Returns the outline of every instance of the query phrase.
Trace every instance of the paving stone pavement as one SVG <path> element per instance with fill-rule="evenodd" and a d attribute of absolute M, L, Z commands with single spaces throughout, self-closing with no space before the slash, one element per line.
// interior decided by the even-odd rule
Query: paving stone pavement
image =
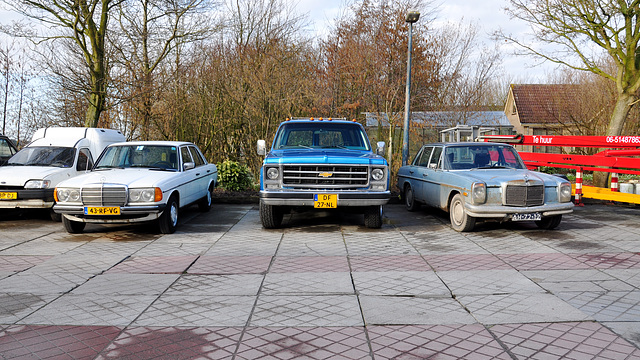
<path fill-rule="evenodd" d="M 400 205 L 387 205 L 382 230 L 365 229 L 361 215 L 344 212 L 297 212 L 284 218 L 283 229 L 262 230 L 255 204 L 216 204 L 210 213 L 199 213 L 195 208 L 183 211 L 177 233 L 160 236 L 153 226 L 108 226 L 88 225 L 84 234 L 67 234 L 60 225 L 37 215 L 3 216 L 0 220 L 0 359 L 560 359 L 640 359 L 640 208 L 608 204 L 593 204 L 578 208 L 554 231 L 540 231 L 533 223 L 480 224 L 474 232 L 461 234 L 451 230 L 445 213 L 427 208 L 410 214 Z"/>

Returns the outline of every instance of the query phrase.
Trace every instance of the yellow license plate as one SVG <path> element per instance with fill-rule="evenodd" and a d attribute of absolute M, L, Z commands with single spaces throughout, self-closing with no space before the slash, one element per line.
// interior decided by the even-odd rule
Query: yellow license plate
<path fill-rule="evenodd" d="M 337 208 L 337 194 L 315 194 L 314 197 L 314 208 Z"/>
<path fill-rule="evenodd" d="M 84 210 L 84 214 L 87 215 L 120 215 L 120 207 L 85 207 Z"/>
<path fill-rule="evenodd" d="M 0 200 L 13 200 L 17 199 L 17 193 L 15 192 L 0 192 Z"/>

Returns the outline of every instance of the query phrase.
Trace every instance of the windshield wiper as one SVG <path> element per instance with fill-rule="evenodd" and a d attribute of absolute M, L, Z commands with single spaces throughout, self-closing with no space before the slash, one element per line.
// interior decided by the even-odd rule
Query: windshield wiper
<path fill-rule="evenodd" d="M 331 146 L 324 146 L 321 148 L 333 148 L 348 149 L 347 147 L 339 145 L 333 145 Z"/>
<path fill-rule="evenodd" d="M 105 166 L 100 166 L 95 168 L 94 170 L 102 170 L 119 169 L 124 169 L 124 167 L 120 166 L 104 165 Z"/>
<path fill-rule="evenodd" d="M 165 171 L 176 172 L 177 170 L 178 169 L 168 168 L 154 167 L 150 167 L 149 170 L 158 171 Z"/>

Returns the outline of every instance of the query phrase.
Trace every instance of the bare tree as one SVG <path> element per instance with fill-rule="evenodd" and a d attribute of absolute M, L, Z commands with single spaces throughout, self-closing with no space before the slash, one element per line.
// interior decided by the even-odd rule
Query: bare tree
<path fill-rule="evenodd" d="M 36 28 L 43 29 L 52 29 L 52 33 L 35 34 L 32 27 L 20 26 L 5 26 L 0 30 L 11 35 L 24 37 L 39 42 L 60 39 L 71 39 L 82 52 L 84 62 L 89 74 L 88 103 L 85 119 L 85 126 L 96 127 L 101 114 L 105 107 L 107 76 L 108 71 L 105 56 L 105 39 L 107 32 L 108 21 L 112 8 L 125 0 L 66 0 L 62 1 L 54 0 L 2 0 L 9 8 L 37 24 Z"/>
<path fill-rule="evenodd" d="M 111 37 L 115 57 L 114 71 L 119 72 L 113 76 L 120 82 L 120 96 L 132 106 L 137 118 L 135 123 L 141 127 L 134 131 L 146 140 L 153 136 L 150 126 L 153 122 L 153 106 L 156 101 L 155 94 L 162 85 L 158 80 L 163 76 L 153 76 L 158 72 L 164 70 L 160 68 L 172 51 L 185 44 L 203 39 L 210 34 L 213 28 L 211 18 L 216 2 L 209 0 L 133 0 L 120 3 L 115 18 L 118 23 L 118 31 L 113 31 Z"/>
<path fill-rule="evenodd" d="M 13 64 L 10 58 L 10 49 L 8 45 L 6 48 L 0 48 L 0 74 L 2 77 L 3 85 L 2 83 L 3 97 L 3 107 L 2 111 L 3 113 L 2 134 L 6 134 L 7 111 L 8 107 L 9 93 L 9 89 L 11 81 L 11 72 Z"/>
<path fill-rule="evenodd" d="M 469 111 L 477 111 L 487 107 L 487 105 L 495 105 L 496 99 L 490 99 L 496 92 L 491 90 L 495 85 L 498 77 L 501 63 L 501 55 L 497 47 L 483 46 L 478 38 L 479 28 L 476 24 L 461 22 L 457 24 L 449 23 L 433 31 L 432 38 L 433 49 L 439 65 L 437 69 L 440 80 L 435 96 L 437 100 L 433 102 L 432 109 L 437 110 L 455 110 L 451 114 L 458 114 L 450 117 L 452 127 L 459 123 L 465 125 Z M 505 100 L 501 97 L 500 102 Z"/>
<path fill-rule="evenodd" d="M 640 0 L 510 0 L 511 6 L 505 10 L 514 18 L 526 21 L 530 24 L 533 38 L 537 43 L 515 37 L 502 32 L 496 33 L 499 37 L 515 43 L 521 49 L 520 53 L 534 56 L 578 70 L 588 71 L 608 79 L 615 84 L 617 99 L 606 130 L 606 135 L 620 135 L 630 110 L 637 101 L 640 87 L 640 65 L 638 59 L 640 36 Z M 613 68 L 604 68 L 600 59 L 604 53 L 615 64 Z"/>

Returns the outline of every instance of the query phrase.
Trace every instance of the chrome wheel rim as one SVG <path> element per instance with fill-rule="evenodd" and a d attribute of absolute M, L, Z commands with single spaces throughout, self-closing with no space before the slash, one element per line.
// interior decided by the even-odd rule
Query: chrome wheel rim
<path fill-rule="evenodd" d="M 452 204 L 451 215 L 452 213 L 452 219 L 456 225 L 460 225 L 462 223 L 465 213 L 464 208 L 462 204 L 459 200 L 454 200 Z"/>
<path fill-rule="evenodd" d="M 178 209 L 176 203 L 172 203 L 170 211 L 170 217 L 172 225 L 175 226 L 177 225 L 178 217 Z"/>

